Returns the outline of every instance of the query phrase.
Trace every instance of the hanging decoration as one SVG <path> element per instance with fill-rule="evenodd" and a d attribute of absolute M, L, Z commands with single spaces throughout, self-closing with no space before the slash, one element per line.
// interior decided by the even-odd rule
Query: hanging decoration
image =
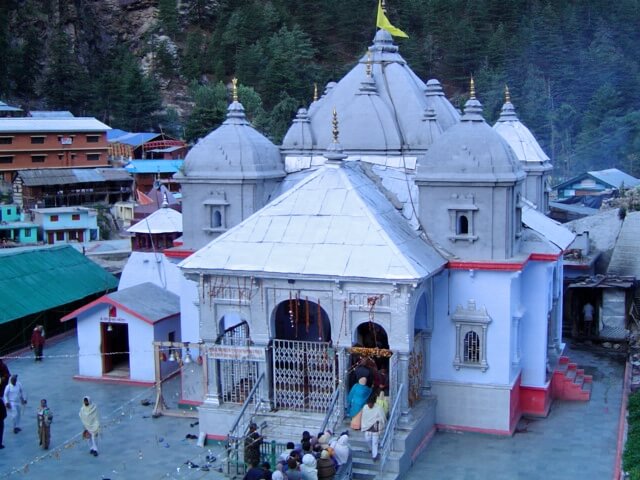
<path fill-rule="evenodd" d="M 318 340 L 322 342 L 323 340 L 323 330 L 324 324 L 322 314 L 322 310 L 320 304 L 320 300 L 318 297 L 317 304 L 317 317 L 318 329 L 319 335 Z"/>

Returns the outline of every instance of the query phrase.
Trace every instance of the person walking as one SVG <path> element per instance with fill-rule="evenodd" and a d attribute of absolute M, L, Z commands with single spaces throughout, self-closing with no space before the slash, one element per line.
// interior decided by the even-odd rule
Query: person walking
<path fill-rule="evenodd" d="M 4 362 L 2 358 L 0 358 L 0 396 L 4 395 L 4 392 L 9 381 L 11 375 L 9 370 L 7 366 Z"/>
<path fill-rule="evenodd" d="M 98 456 L 98 452 L 96 440 L 99 432 L 100 426 L 99 414 L 98 412 L 97 405 L 93 404 L 88 396 L 83 397 L 83 403 L 79 412 L 79 416 L 84 427 L 83 437 L 91 441 L 90 453 L 96 457 Z"/>
<path fill-rule="evenodd" d="M 347 397 L 347 412 L 351 419 L 351 428 L 355 430 L 360 430 L 361 426 L 361 413 L 362 409 L 372 392 L 371 388 L 367 386 L 367 377 L 361 377 L 356 384 L 353 385 Z"/>
<path fill-rule="evenodd" d="M 379 437 L 385 426 L 386 420 L 386 416 L 382 407 L 376 403 L 376 398 L 373 394 L 368 400 L 362 411 L 361 429 L 364 433 L 366 442 L 368 443 L 374 461 L 378 461 L 378 449 Z"/>
<path fill-rule="evenodd" d="M 44 331 L 44 327 L 41 325 L 37 325 L 34 329 L 31 338 L 31 348 L 34 352 L 35 356 L 35 361 L 42 361 L 43 351 L 44 346 L 45 342 Z"/>
<path fill-rule="evenodd" d="M 0 401 L 0 449 L 4 448 L 3 442 L 4 428 L 4 423 L 7 416 L 7 412 L 4 401 Z"/>
<path fill-rule="evenodd" d="M 53 418 L 52 413 L 47 404 L 47 399 L 41 399 L 40 406 L 37 411 L 37 422 L 38 430 L 39 444 L 42 448 L 46 450 L 49 448 L 50 440 L 50 428 Z"/>
<path fill-rule="evenodd" d="M 13 431 L 15 435 L 21 431 L 21 416 L 23 407 L 27 404 L 27 397 L 22 385 L 18 380 L 18 375 L 14 374 L 10 378 L 9 384 L 7 386 L 4 393 L 3 400 L 7 409 L 11 414 L 13 425 Z"/>

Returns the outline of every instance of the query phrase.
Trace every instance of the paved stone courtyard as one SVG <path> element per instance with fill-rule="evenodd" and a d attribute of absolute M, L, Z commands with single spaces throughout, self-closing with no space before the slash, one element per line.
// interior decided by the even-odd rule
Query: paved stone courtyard
<path fill-rule="evenodd" d="M 12 373 L 18 373 L 30 399 L 23 416 L 23 431 L 16 435 L 11 432 L 9 418 L 6 423 L 4 449 L 0 451 L 0 479 L 62 478 L 66 480 L 105 479 L 218 479 L 225 477 L 216 470 L 224 453 L 220 447 L 198 448 L 196 440 L 184 438 L 187 434 L 198 435 L 195 419 L 163 417 L 154 420 L 151 416 L 155 394 L 154 388 L 75 381 L 72 377 L 77 373 L 76 338 L 71 336 L 45 348 L 45 362 L 35 363 L 29 351 L 6 361 Z M 614 468 L 618 424 L 622 395 L 623 362 L 607 356 L 580 350 L 572 350 L 569 357 L 594 378 L 592 398 L 588 403 L 555 402 L 547 419 L 521 422 L 514 437 L 498 437 L 467 433 L 437 433 L 425 453 L 421 455 L 405 478 L 409 480 L 436 479 L 440 480 L 509 479 L 611 479 Z M 95 458 L 88 454 L 89 446 L 79 437 L 82 429 L 78 414 L 83 395 L 89 395 L 99 407 L 104 431 L 99 444 L 100 456 Z M 47 398 L 54 413 L 51 449 L 45 452 L 38 447 L 35 423 L 35 410 L 40 398 Z M 206 455 L 214 455 L 218 459 L 207 471 L 187 467 L 188 460 L 199 466 L 207 465 Z M 142 406 L 141 400 L 148 400 L 152 405 Z"/>

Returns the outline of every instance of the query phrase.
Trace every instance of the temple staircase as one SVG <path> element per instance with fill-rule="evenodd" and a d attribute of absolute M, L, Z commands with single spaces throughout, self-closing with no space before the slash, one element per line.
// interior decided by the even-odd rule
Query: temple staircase
<path fill-rule="evenodd" d="M 569 357 L 565 356 L 559 356 L 558 365 L 553 373 L 551 384 L 551 394 L 554 399 L 573 401 L 589 401 L 591 396 L 592 384 L 592 376 L 584 374 L 584 369 L 580 369 L 577 364 L 570 361 Z"/>

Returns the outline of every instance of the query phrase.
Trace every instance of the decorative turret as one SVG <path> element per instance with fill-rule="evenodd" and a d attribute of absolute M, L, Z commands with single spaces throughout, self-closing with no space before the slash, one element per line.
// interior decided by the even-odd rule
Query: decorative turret
<path fill-rule="evenodd" d="M 284 166 L 278 148 L 262 134 L 255 130 L 246 117 L 243 105 L 239 102 L 237 78 L 232 80 L 232 101 L 228 108 L 227 117 L 223 124 L 198 142 L 186 156 L 183 170 L 174 177 L 182 184 L 183 196 L 184 230 L 184 248 L 198 249 L 266 204 L 284 175 Z"/>
<path fill-rule="evenodd" d="M 517 255 L 521 226 L 521 184 L 524 179 L 524 174 L 511 148 L 485 121 L 482 115 L 482 104 L 475 98 L 475 86 L 472 79 L 470 85 L 470 97 L 466 104 L 460 123 L 445 131 L 418 162 L 416 182 L 419 188 L 420 209 L 419 214 L 422 225 L 427 226 L 429 237 L 462 259 L 485 260 L 503 260 Z"/>
<path fill-rule="evenodd" d="M 529 201 L 535 204 L 537 209 L 543 213 L 548 212 L 549 178 L 552 167 L 549 158 L 544 152 L 533 135 L 527 127 L 521 123 L 515 111 L 508 86 L 505 86 L 505 102 L 502 108 L 500 116 L 493 129 L 500 134 L 513 149 L 526 175 L 523 194 Z"/>

